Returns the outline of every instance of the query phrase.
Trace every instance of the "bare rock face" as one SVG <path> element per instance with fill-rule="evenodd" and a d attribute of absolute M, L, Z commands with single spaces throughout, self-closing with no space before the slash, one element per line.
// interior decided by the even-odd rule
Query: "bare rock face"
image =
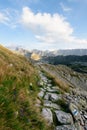
<path fill-rule="evenodd" d="M 70 113 L 66 113 L 62 111 L 55 111 L 56 116 L 59 123 L 62 124 L 66 124 L 64 125 L 69 124 L 73 124 L 73 119 L 71 114 Z"/>

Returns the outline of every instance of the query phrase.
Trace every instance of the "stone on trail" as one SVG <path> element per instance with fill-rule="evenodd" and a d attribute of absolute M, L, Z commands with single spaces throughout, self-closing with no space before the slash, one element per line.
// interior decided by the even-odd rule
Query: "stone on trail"
<path fill-rule="evenodd" d="M 52 93 L 50 98 L 52 99 L 50 100 L 54 102 L 57 101 L 62 98 L 61 94 Z"/>
<path fill-rule="evenodd" d="M 38 93 L 38 97 L 41 98 L 44 96 L 44 92 L 42 91 Z"/>
<path fill-rule="evenodd" d="M 47 84 L 48 87 L 52 87 L 52 84 Z"/>
<path fill-rule="evenodd" d="M 47 87 L 47 91 L 51 93 L 55 93 L 59 91 L 56 89 L 51 88 Z"/>
<path fill-rule="evenodd" d="M 61 100 L 61 95 L 60 94 L 52 93 L 47 92 L 44 98 L 46 100 L 50 100 L 54 102 L 59 100 L 60 98 Z"/>
<path fill-rule="evenodd" d="M 55 111 L 56 116 L 59 123 L 61 124 L 65 124 L 65 125 L 69 124 L 73 124 L 73 119 L 71 114 L 69 113 L 68 113 L 61 111 Z"/>
<path fill-rule="evenodd" d="M 44 102 L 44 106 L 47 107 L 49 107 L 55 109 L 60 110 L 60 106 L 59 106 L 55 103 L 50 102 L 52 101 L 45 100 Z"/>
<path fill-rule="evenodd" d="M 43 108 L 42 111 L 42 116 L 47 120 L 49 125 L 53 123 L 53 119 L 51 110 L 48 108 Z"/>
<path fill-rule="evenodd" d="M 79 111 L 77 107 L 77 106 L 72 103 L 70 103 L 69 108 L 73 116 L 76 121 L 80 121 L 81 125 L 84 125 L 84 123 L 82 119 Z"/>

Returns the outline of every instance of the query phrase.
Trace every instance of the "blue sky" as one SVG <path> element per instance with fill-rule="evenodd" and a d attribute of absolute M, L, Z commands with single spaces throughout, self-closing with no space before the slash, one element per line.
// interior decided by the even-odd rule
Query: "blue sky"
<path fill-rule="evenodd" d="M 65 49 L 72 49 L 83 48 L 87 48 L 87 0 L 20 0 L 15 0 L 15 2 L 12 0 L 5 0 L 7 1 L 0 0 L 0 42 L 2 45 L 9 46 L 22 46 L 27 49 L 31 50 L 32 49 L 50 50 Z"/>

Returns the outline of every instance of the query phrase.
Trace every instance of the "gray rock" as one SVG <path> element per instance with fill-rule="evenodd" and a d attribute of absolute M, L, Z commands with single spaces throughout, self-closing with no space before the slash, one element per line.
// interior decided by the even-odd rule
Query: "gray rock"
<path fill-rule="evenodd" d="M 42 111 L 42 116 L 48 121 L 49 125 L 53 123 L 53 118 L 51 110 L 48 108 L 43 108 Z"/>
<path fill-rule="evenodd" d="M 46 94 L 44 97 L 45 100 L 49 100 L 50 95 L 51 94 L 47 93 Z"/>
<path fill-rule="evenodd" d="M 67 125 L 65 124 L 73 124 L 73 119 L 71 114 L 63 112 L 64 111 L 55 111 L 56 116 L 59 123 Z"/>
<path fill-rule="evenodd" d="M 56 89 L 51 88 L 47 87 L 47 91 L 51 93 L 55 93 L 59 91 Z"/>
<path fill-rule="evenodd" d="M 47 92 L 44 98 L 46 100 L 50 100 L 54 102 L 60 99 L 61 99 L 61 95 L 60 94 L 52 93 Z"/>
<path fill-rule="evenodd" d="M 84 117 L 87 121 L 87 115 L 84 115 Z"/>
<path fill-rule="evenodd" d="M 57 94 L 53 93 L 51 95 L 51 99 L 52 101 L 56 101 L 62 98 L 61 94 Z"/>
<path fill-rule="evenodd" d="M 72 103 L 70 103 L 69 108 L 72 114 L 76 121 L 80 120 L 81 124 L 84 125 L 84 123 L 82 119 L 79 111 L 76 105 Z"/>
<path fill-rule="evenodd" d="M 58 104 L 53 103 L 50 101 L 45 100 L 44 102 L 44 106 L 47 107 L 53 108 L 59 110 L 60 110 L 60 106 L 56 105 Z"/>
<path fill-rule="evenodd" d="M 38 93 L 38 97 L 42 98 L 44 95 L 44 91 L 42 91 Z"/>
<path fill-rule="evenodd" d="M 47 84 L 48 87 L 52 87 L 52 84 Z"/>
<path fill-rule="evenodd" d="M 57 130 L 77 130 L 74 125 L 65 125 L 61 126 L 58 126 L 54 129 Z"/>
<path fill-rule="evenodd" d="M 87 130 L 87 126 L 83 127 L 86 129 L 84 130 Z"/>
<path fill-rule="evenodd" d="M 40 88 L 41 91 L 45 92 L 45 89 L 44 88 Z"/>

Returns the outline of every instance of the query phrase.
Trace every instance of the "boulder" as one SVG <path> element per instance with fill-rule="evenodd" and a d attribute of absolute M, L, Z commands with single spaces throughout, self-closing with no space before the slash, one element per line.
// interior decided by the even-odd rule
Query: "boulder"
<path fill-rule="evenodd" d="M 61 124 L 65 124 L 65 125 L 69 124 L 73 124 L 73 119 L 71 114 L 69 113 L 68 113 L 61 111 L 55 111 L 56 116 L 59 123 Z"/>
<path fill-rule="evenodd" d="M 53 123 L 53 118 L 51 110 L 48 108 L 43 108 L 42 111 L 42 116 L 47 120 L 49 125 Z"/>
<path fill-rule="evenodd" d="M 82 119 L 79 111 L 76 105 L 72 103 L 70 103 L 69 106 L 69 108 L 75 120 L 76 121 L 80 121 L 83 126 L 84 124 L 84 123 Z"/>

